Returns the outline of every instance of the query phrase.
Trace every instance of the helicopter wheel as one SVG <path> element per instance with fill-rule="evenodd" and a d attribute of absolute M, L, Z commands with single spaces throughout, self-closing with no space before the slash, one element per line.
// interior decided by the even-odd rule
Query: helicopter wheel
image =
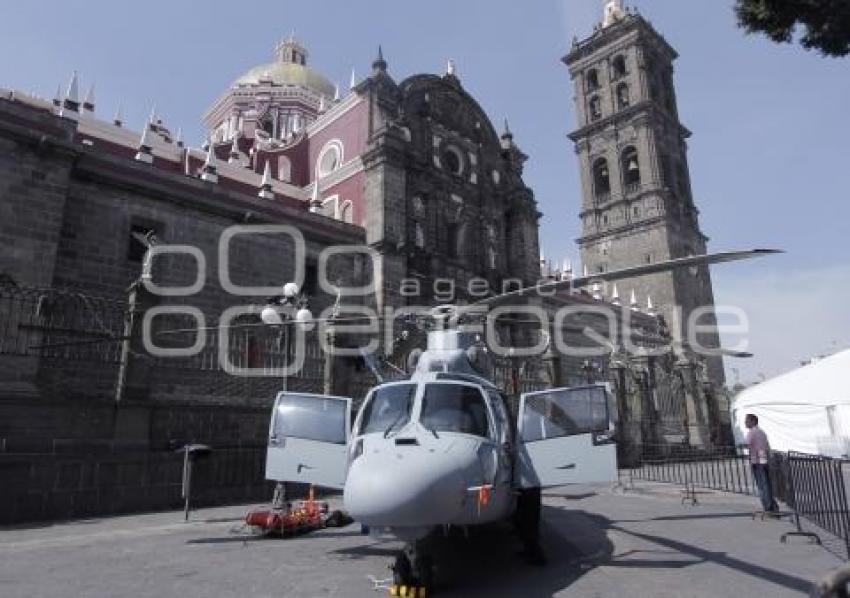
<path fill-rule="evenodd" d="M 420 596 L 424 596 L 430 593 L 432 589 L 434 572 L 433 561 L 431 557 L 426 555 L 418 555 L 414 560 L 414 571 L 417 582 L 420 589 Z"/>
<path fill-rule="evenodd" d="M 400 551 L 397 555 L 394 563 L 391 567 L 393 574 L 393 587 L 399 589 L 408 587 L 413 585 L 413 576 L 411 563 L 405 551 Z"/>
<path fill-rule="evenodd" d="M 390 567 L 393 571 L 393 584 L 389 589 L 390 595 L 405 598 L 425 598 L 430 593 L 433 575 L 433 565 L 430 557 L 415 555 L 413 560 L 414 564 L 411 564 L 411 560 L 406 551 L 401 551 L 396 557 L 395 563 Z"/>

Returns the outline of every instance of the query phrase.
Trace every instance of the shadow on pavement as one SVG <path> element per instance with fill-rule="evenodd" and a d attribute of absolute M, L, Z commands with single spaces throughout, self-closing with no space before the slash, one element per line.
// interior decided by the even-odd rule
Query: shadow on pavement
<path fill-rule="evenodd" d="M 751 563 L 729 555 L 723 552 L 712 552 L 684 542 L 665 537 L 629 530 L 619 526 L 614 522 L 603 516 L 595 514 L 588 514 L 589 518 L 596 522 L 600 529 L 605 530 L 609 529 L 662 546 L 666 547 L 683 555 L 690 555 L 699 559 L 694 562 L 709 561 L 720 565 L 793 590 L 807 593 L 811 588 L 811 582 L 805 579 Z M 598 562 L 597 564 L 609 566 L 623 566 L 627 561 L 613 561 L 607 562 Z"/>
<path fill-rule="evenodd" d="M 752 518 L 752 513 L 748 512 L 742 513 L 710 513 L 687 515 L 662 516 L 644 519 L 634 519 L 632 520 L 620 519 L 611 522 L 614 523 L 638 523 L 656 521 L 680 521 L 710 519 L 745 518 Z"/>
<path fill-rule="evenodd" d="M 589 569 L 582 563 L 591 558 L 609 558 L 614 546 L 608 539 L 605 531 L 587 519 L 582 511 L 569 511 L 543 506 L 542 544 L 549 564 L 542 567 L 527 564 L 519 554 L 522 547 L 519 538 L 510 524 L 498 524 L 471 528 L 468 537 L 456 529 L 447 537 L 438 533 L 427 540 L 427 550 L 433 557 L 437 581 L 434 590 L 441 596 L 510 596 L 549 597 L 566 588 Z M 397 542 L 343 548 L 333 552 L 356 558 L 385 556 L 389 566 L 402 545 Z M 568 541 L 562 532 L 581 537 L 581 543 Z"/>

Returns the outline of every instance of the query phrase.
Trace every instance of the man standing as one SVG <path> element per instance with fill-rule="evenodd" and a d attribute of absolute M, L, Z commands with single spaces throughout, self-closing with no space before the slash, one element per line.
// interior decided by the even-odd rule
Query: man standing
<path fill-rule="evenodd" d="M 758 417 L 753 414 L 747 414 L 745 418 L 745 426 L 749 429 L 744 442 L 749 450 L 749 456 L 754 479 L 759 492 L 759 496 L 765 513 L 776 513 L 779 509 L 774 497 L 769 472 L 769 464 L 770 448 L 767 436 L 763 430 L 758 427 Z"/>

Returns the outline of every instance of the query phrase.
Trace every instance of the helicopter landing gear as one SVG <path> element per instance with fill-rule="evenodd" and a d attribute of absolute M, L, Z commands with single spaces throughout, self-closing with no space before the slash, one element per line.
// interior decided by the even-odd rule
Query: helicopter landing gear
<path fill-rule="evenodd" d="M 390 595 L 405 598 L 425 598 L 431 591 L 433 580 L 433 563 L 430 556 L 420 554 L 414 550 L 410 550 L 410 556 L 407 549 L 399 552 L 391 568 L 393 572 L 393 584 L 389 589 Z"/>

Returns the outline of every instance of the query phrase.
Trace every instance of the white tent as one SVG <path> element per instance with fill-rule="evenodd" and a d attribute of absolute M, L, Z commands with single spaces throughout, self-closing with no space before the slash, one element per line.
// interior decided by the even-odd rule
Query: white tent
<path fill-rule="evenodd" d="M 766 432 L 772 449 L 783 451 L 794 451 L 838 457 L 850 454 L 850 349 L 835 354 L 748 388 L 739 393 L 732 402 L 732 419 L 736 441 L 741 442 L 745 433 L 744 418 L 747 413 L 752 413 L 759 417 L 759 426 Z"/>

